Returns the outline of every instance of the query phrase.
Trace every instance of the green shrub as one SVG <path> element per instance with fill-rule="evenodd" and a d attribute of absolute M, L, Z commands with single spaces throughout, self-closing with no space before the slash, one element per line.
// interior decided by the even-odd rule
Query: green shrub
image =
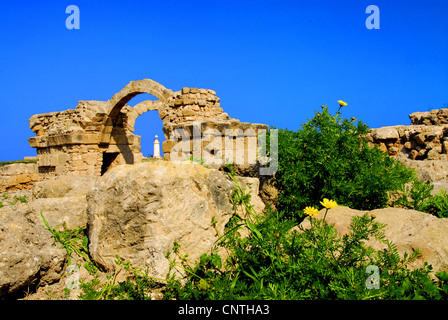
<path fill-rule="evenodd" d="M 441 190 L 436 194 L 432 196 L 432 191 L 435 187 L 428 181 L 422 182 L 417 179 L 409 186 L 405 186 L 402 191 L 396 193 L 396 198 L 393 202 L 394 206 L 412 209 L 432 214 L 440 218 L 448 218 L 448 195 L 445 190 Z"/>
<path fill-rule="evenodd" d="M 129 263 L 116 256 L 115 262 L 116 266 L 113 274 L 108 275 L 105 283 L 100 282 L 98 274 L 95 274 L 94 279 L 88 282 L 82 281 L 80 286 L 83 291 L 79 298 L 82 300 L 150 300 L 151 298 L 150 294 L 152 290 L 161 286 L 160 283 L 156 282 L 153 278 L 149 277 L 147 272 L 143 272 L 132 268 Z M 128 275 L 125 281 L 119 282 L 116 281 L 117 275 L 122 271 L 127 273 Z"/>
<path fill-rule="evenodd" d="M 411 270 L 407 268 L 408 263 L 418 256 L 418 252 L 400 257 L 394 244 L 385 239 L 383 230 L 384 226 L 376 221 L 374 216 L 365 215 L 353 218 L 349 233 L 342 235 L 338 234 L 335 228 L 324 220 L 311 218 L 311 228 L 293 230 L 294 222 L 290 219 L 284 219 L 281 213 L 269 210 L 263 217 L 254 213 L 246 219 L 235 216 L 227 226 L 227 232 L 220 243 L 229 255 L 223 260 L 216 250 L 203 254 L 197 264 L 192 264 L 175 248 L 182 261 L 178 264 L 172 259 L 172 266 L 181 267 L 188 275 L 186 281 L 175 280 L 174 276 L 170 276 L 165 292 L 165 299 L 295 299 L 448 299 L 447 273 L 436 273 L 438 279 L 434 280 L 430 277 L 431 266 L 427 265 L 419 269 Z M 386 245 L 386 249 L 377 251 L 366 245 L 365 241 L 374 238 Z M 369 265 L 378 270 L 378 277 L 370 277 Z M 238 228 L 246 229 L 250 234 L 246 237 L 241 237 Z"/>
<path fill-rule="evenodd" d="M 4 166 L 17 163 L 23 163 L 27 164 L 32 163 L 37 163 L 37 160 L 15 160 L 13 161 L 0 161 L 0 167 L 3 166 Z"/>
<path fill-rule="evenodd" d="M 60 243 L 66 251 L 68 256 L 68 265 L 71 265 L 71 254 L 74 252 L 89 262 L 90 259 L 88 247 L 88 238 L 85 232 L 82 227 L 78 227 L 74 229 L 67 229 L 64 222 L 64 227 L 62 231 L 55 230 L 59 227 L 51 228 L 41 212 L 41 216 L 46 227 L 52 234 L 56 242 Z"/>
<path fill-rule="evenodd" d="M 279 191 L 278 208 L 286 212 L 287 216 L 298 216 L 306 205 L 317 205 L 322 198 L 332 198 L 342 205 L 361 210 L 368 210 L 386 206 L 388 199 L 388 191 L 399 189 L 413 178 L 414 173 L 399 162 L 385 154 L 377 147 L 369 147 L 365 136 L 369 128 L 361 121 L 356 122 L 354 118 L 350 119 L 343 119 L 339 111 L 333 117 L 326 106 L 322 106 L 322 112 L 315 112 L 315 117 L 302 125 L 302 129 L 297 131 L 284 130 L 280 129 L 278 133 L 278 158 L 279 164 L 276 176 L 276 184 Z"/>

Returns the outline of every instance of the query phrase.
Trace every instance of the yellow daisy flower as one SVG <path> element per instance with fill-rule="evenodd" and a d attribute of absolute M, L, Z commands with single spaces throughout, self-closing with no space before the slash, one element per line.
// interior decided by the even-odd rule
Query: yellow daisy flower
<path fill-rule="evenodd" d="M 324 198 L 323 201 L 319 202 L 326 208 L 329 209 L 337 207 L 338 205 L 336 201 L 327 199 L 328 198 Z"/>
<path fill-rule="evenodd" d="M 340 100 L 336 101 L 340 104 L 340 107 L 347 106 L 348 104 L 342 100 Z"/>
<path fill-rule="evenodd" d="M 309 216 L 318 215 L 319 213 L 318 209 L 315 209 L 317 208 L 307 206 L 303 211 L 305 214 Z"/>

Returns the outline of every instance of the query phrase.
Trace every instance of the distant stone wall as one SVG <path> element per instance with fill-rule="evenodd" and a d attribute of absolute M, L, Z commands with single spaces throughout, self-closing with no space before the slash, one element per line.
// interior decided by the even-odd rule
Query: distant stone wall
<path fill-rule="evenodd" d="M 441 109 L 439 110 L 433 110 L 429 112 L 419 112 L 413 113 L 409 116 L 411 120 L 412 124 L 408 126 L 403 125 L 395 126 L 391 126 L 374 129 L 367 136 L 370 141 L 373 145 L 378 145 L 381 150 L 388 152 L 390 156 L 415 160 L 448 160 L 448 109 Z"/>
<path fill-rule="evenodd" d="M 14 163 L 16 164 L 11 164 L 0 167 L 0 193 L 10 191 L 26 189 L 32 186 L 34 182 L 39 180 L 38 168 L 37 164 L 33 163 Z"/>
<path fill-rule="evenodd" d="M 448 124 L 448 108 L 445 108 L 441 109 L 435 109 L 430 111 L 424 112 L 416 112 L 409 115 L 411 122 L 412 125 L 417 125 L 421 124 L 426 125 L 443 125 Z"/>

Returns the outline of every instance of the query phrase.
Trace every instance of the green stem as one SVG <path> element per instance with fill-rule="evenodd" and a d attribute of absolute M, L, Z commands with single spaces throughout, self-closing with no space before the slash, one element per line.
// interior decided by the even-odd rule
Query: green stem
<path fill-rule="evenodd" d="M 325 221 L 326 217 L 327 214 L 329 209 L 327 208 L 325 213 L 324 216 L 323 221 Z"/>

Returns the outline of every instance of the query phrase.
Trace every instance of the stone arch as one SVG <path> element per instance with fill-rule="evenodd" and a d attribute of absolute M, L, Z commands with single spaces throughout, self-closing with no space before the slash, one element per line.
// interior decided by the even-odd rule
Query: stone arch
<path fill-rule="evenodd" d="M 157 110 L 160 118 L 160 111 L 163 107 L 164 103 L 172 94 L 172 90 L 166 88 L 162 85 L 150 79 L 142 79 L 144 80 L 132 81 L 110 99 L 108 105 L 102 126 L 100 131 L 99 148 L 102 155 L 101 160 L 101 174 L 105 173 L 111 165 L 120 164 L 134 164 L 142 161 L 143 156 L 141 152 L 140 136 L 133 134 L 135 122 L 138 116 L 145 112 L 152 110 Z M 138 95 L 144 93 L 150 94 L 159 99 L 155 101 L 150 100 L 144 101 L 132 107 L 126 104 L 133 98 Z"/>
<path fill-rule="evenodd" d="M 144 112 L 151 110 L 160 110 L 164 102 L 173 94 L 172 90 L 166 88 L 159 83 L 150 79 L 142 79 L 144 80 L 132 81 L 110 99 L 109 104 L 104 123 L 101 130 L 100 139 L 100 144 L 109 144 L 114 127 L 121 127 L 125 129 L 133 121 L 135 122 L 136 117 Z M 150 101 L 150 100 L 142 102 L 132 108 L 125 104 L 137 95 L 143 93 L 147 93 L 152 95 L 159 99 L 158 101 Z M 119 116 L 126 113 L 126 117 Z M 123 110 L 125 106 L 128 108 Z"/>

